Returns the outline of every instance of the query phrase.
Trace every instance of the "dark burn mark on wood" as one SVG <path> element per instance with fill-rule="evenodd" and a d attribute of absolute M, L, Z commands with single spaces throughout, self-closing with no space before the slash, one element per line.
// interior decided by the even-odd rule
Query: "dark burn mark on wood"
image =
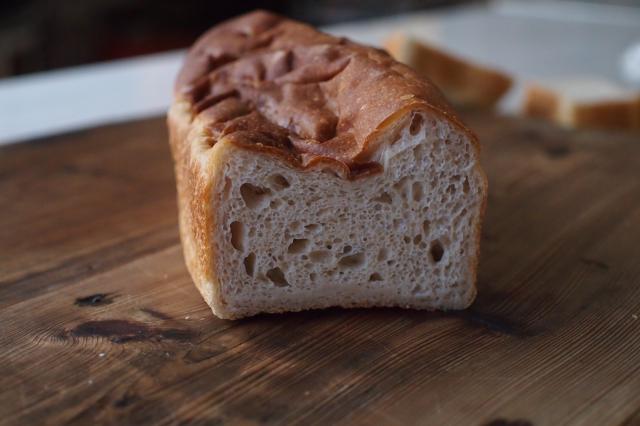
<path fill-rule="evenodd" d="M 544 146 L 545 151 L 549 157 L 554 158 L 560 158 L 569 155 L 571 151 L 568 145 L 564 143 L 549 143 Z"/>
<path fill-rule="evenodd" d="M 592 266 L 605 271 L 609 270 L 610 267 L 607 263 L 594 259 L 583 257 L 581 257 L 580 260 L 583 263 L 587 265 Z"/>
<path fill-rule="evenodd" d="M 567 156 L 571 153 L 571 149 L 569 143 L 566 142 L 567 138 L 559 137 L 554 134 L 550 134 L 537 128 L 527 128 L 516 132 L 514 138 L 519 140 L 536 145 L 542 149 L 550 158 L 559 158 Z"/>
<path fill-rule="evenodd" d="M 159 311 L 149 308 L 141 308 L 140 310 L 145 313 L 155 318 L 168 321 L 173 319 L 168 315 Z"/>
<path fill-rule="evenodd" d="M 488 422 L 483 425 L 486 426 L 533 426 L 533 423 L 528 420 L 522 419 L 509 420 L 501 418 L 499 418 Z"/>
<path fill-rule="evenodd" d="M 522 324 L 511 319 L 492 314 L 477 311 L 472 308 L 467 310 L 454 313 L 457 316 L 463 319 L 469 324 L 476 327 L 481 327 L 495 333 L 522 338 L 534 336 L 535 333 Z"/>
<path fill-rule="evenodd" d="M 120 344 L 130 342 L 171 340 L 181 342 L 188 341 L 195 337 L 195 333 L 189 329 L 169 328 L 162 328 L 152 327 L 142 323 L 124 320 L 104 320 L 100 321 L 89 321 L 81 324 L 74 328 L 70 334 L 75 337 L 100 337 L 107 338 L 114 343 Z"/>
<path fill-rule="evenodd" d="M 525 141 L 530 142 L 537 142 L 542 141 L 544 137 L 543 133 L 537 128 L 526 128 L 516 132 L 514 138 L 516 139 L 520 138 Z"/>
<path fill-rule="evenodd" d="M 109 293 L 97 293 L 89 296 L 77 298 L 74 303 L 77 306 L 83 307 L 92 306 L 97 306 L 108 305 L 112 303 L 114 296 Z"/>
<path fill-rule="evenodd" d="M 114 401 L 113 406 L 117 408 L 125 408 L 129 406 L 138 400 L 140 400 L 138 396 L 132 393 L 126 392 L 123 396 L 118 399 Z"/>

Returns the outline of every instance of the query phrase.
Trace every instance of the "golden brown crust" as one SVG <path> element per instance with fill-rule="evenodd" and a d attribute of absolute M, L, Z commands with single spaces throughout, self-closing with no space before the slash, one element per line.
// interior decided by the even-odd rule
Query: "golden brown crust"
<path fill-rule="evenodd" d="M 573 115 L 573 119 L 576 127 L 595 127 L 603 129 L 631 129 L 638 128 L 639 102 L 632 100 L 612 100 L 593 104 L 576 105 Z"/>
<path fill-rule="evenodd" d="M 561 92 L 530 82 L 525 88 L 522 109 L 524 115 L 553 121 L 564 126 L 576 128 L 625 129 L 635 129 L 640 128 L 640 96 L 635 98 L 609 99 L 587 102 L 577 102 L 563 97 Z"/>
<path fill-rule="evenodd" d="M 531 84 L 527 87 L 525 91 L 523 106 L 523 113 L 528 116 L 550 120 L 554 120 L 559 113 L 560 107 L 560 101 L 557 95 L 552 91 L 540 86 Z"/>
<path fill-rule="evenodd" d="M 211 241 L 213 234 L 215 215 L 211 214 L 212 179 L 208 170 L 203 170 L 193 151 L 193 145 L 188 143 L 190 128 L 189 122 L 185 120 L 186 112 L 182 105 L 178 104 L 173 106 L 168 116 L 168 124 L 170 135 L 170 145 L 174 161 L 177 186 L 177 193 L 179 209 L 179 228 L 186 265 L 195 283 L 208 304 L 213 307 L 221 304 L 220 295 L 215 291 L 218 287 L 215 283 L 216 279 L 213 269 L 213 260 L 216 255 L 214 246 Z"/>
<path fill-rule="evenodd" d="M 263 11 L 256 11 L 218 25 L 201 37 L 190 51 L 176 83 L 176 100 L 189 103 L 193 121 L 205 124 L 214 143 L 224 138 L 240 145 L 272 153 L 278 152 L 294 166 L 305 167 L 319 161 L 330 161 L 335 167 L 349 170 L 345 177 L 352 177 L 360 172 L 380 169 L 370 161 L 378 146 L 371 141 L 393 122 L 392 117 L 399 117 L 411 110 L 426 110 L 444 118 L 475 140 L 475 136 L 462 124 L 436 87 L 407 67 L 395 61 L 385 52 L 321 33 L 306 25 Z"/>

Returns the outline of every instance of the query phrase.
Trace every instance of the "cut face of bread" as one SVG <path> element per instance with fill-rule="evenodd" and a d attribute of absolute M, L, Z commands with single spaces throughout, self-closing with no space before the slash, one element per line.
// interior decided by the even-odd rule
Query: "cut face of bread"
<path fill-rule="evenodd" d="M 186 263 L 196 285 L 217 316 L 232 319 L 267 312 L 295 311 L 333 306 L 350 307 L 393 306 L 422 309 L 462 309 L 474 301 L 481 221 L 486 199 L 486 179 L 480 167 L 478 145 L 474 135 L 461 124 L 433 86 L 380 51 L 330 37 L 301 24 L 259 11 L 222 25 L 196 43 L 179 78 L 177 95 L 168 117 L 172 152 L 176 165 L 181 235 Z"/>
<path fill-rule="evenodd" d="M 458 309 L 467 307 L 475 296 L 474 281 L 479 211 L 483 202 L 481 177 L 474 172 L 468 141 L 445 123 L 416 114 L 414 120 L 424 125 L 405 126 L 398 140 L 380 154 L 385 172 L 373 176 L 346 182 L 331 171 L 310 170 L 301 174 L 277 159 L 222 144 L 214 148 L 223 167 L 214 187 L 212 204 L 216 206 L 216 252 L 221 253 L 214 265 L 222 287 L 222 297 L 231 315 L 337 306 L 400 306 L 431 309 Z"/>
<path fill-rule="evenodd" d="M 588 128 L 629 129 L 640 128 L 640 94 L 603 79 L 576 76 L 572 78 L 568 78 L 549 80 L 528 84 L 525 90 L 522 109 L 524 114 L 529 116 L 543 118 L 567 127 Z"/>
<path fill-rule="evenodd" d="M 212 222 L 211 237 L 212 268 L 211 281 L 200 281 L 200 289 L 218 317 L 235 318 L 263 312 L 281 312 L 333 306 L 351 307 L 394 306 L 424 309 L 463 309 L 474 300 L 481 214 L 485 197 L 485 178 L 476 166 L 477 155 L 467 136 L 442 119 L 416 112 L 408 115 L 400 133 L 376 157 L 384 167 L 381 173 L 347 181 L 330 167 L 311 168 L 302 172 L 276 156 L 256 152 L 229 142 L 219 142 L 211 149 L 204 139 L 193 138 L 191 150 L 197 162 L 204 165 L 200 172 L 211 195 L 203 209 Z M 183 239 L 194 240 L 193 228 L 183 222 Z M 172 113 L 172 120 L 185 120 L 176 108 Z"/>
<path fill-rule="evenodd" d="M 500 71 L 460 58 L 403 33 L 396 33 L 389 37 L 384 44 L 386 50 L 397 60 L 415 69 L 418 73 L 431 80 L 439 87 L 450 101 L 457 106 L 468 108 L 492 108 L 508 91 L 512 85 L 512 78 Z"/>

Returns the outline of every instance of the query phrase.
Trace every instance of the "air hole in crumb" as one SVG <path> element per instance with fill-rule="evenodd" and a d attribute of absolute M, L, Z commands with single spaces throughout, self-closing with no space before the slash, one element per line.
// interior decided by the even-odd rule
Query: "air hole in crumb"
<path fill-rule="evenodd" d="M 456 188 L 454 184 L 451 184 L 447 187 L 446 192 L 449 194 L 454 194 L 456 192 Z"/>
<path fill-rule="evenodd" d="M 424 119 L 422 115 L 420 114 L 414 114 L 409 129 L 409 131 L 411 135 L 415 135 L 419 132 L 422 127 L 422 126 Z"/>
<path fill-rule="evenodd" d="M 470 185 L 467 177 L 465 177 L 463 184 L 463 191 L 466 195 L 467 194 L 470 192 Z"/>
<path fill-rule="evenodd" d="M 293 200 L 289 199 L 288 201 L 287 199 L 287 203 L 290 207 L 291 206 L 295 205 L 295 202 Z"/>
<path fill-rule="evenodd" d="M 388 204 L 392 204 L 392 198 L 387 192 L 383 192 L 383 193 L 376 197 L 372 199 L 372 201 L 382 203 Z"/>
<path fill-rule="evenodd" d="M 306 231 L 314 232 L 318 230 L 320 226 L 317 224 L 308 224 L 304 226 L 304 227 Z"/>
<path fill-rule="evenodd" d="M 252 277 L 254 273 L 255 259 L 255 255 L 252 251 L 244 260 L 244 265 L 246 273 L 251 277 Z"/>
<path fill-rule="evenodd" d="M 230 224 L 231 238 L 231 243 L 234 248 L 239 251 L 243 251 L 244 247 L 244 223 L 237 221 L 235 221 Z"/>
<path fill-rule="evenodd" d="M 405 235 L 403 238 L 403 241 L 407 244 L 411 242 L 411 238 L 410 237 Z"/>
<path fill-rule="evenodd" d="M 229 197 L 231 190 L 232 181 L 231 180 L 229 177 L 225 177 L 225 184 L 224 184 L 222 196 L 223 196 L 223 200 L 227 200 Z"/>
<path fill-rule="evenodd" d="M 309 253 L 309 257 L 312 261 L 317 262 L 322 262 L 329 258 L 330 254 L 330 252 L 323 250 L 316 250 L 318 251 L 313 251 Z"/>
<path fill-rule="evenodd" d="M 430 249 L 430 254 L 433 261 L 437 263 L 441 260 L 444 254 L 444 249 L 441 243 L 437 240 L 436 240 L 432 242 Z"/>
<path fill-rule="evenodd" d="M 245 203 L 248 208 L 253 209 L 261 207 L 269 195 L 270 191 L 267 189 L 252 185 L 253 184 L 245 183 L 241 185 L 240 190 L 241 195 Z"/>
<path fill-rule="evenodd" d="M 270 208 L 275 209 L 277 209 L 282 203 L 279 199 L 275 199 L 270 202 Z"/>
<path fill-rule="evenodd" d="M 412 193 L 413 199 L 416 203 L 417 202 L 421 201 L 423 196 L 423 190 L 422 185 L 418 182 L 414 182 L 412 185 Z"/>
<path fill-rule="evenodd" d="M 413 150 L 414 156 L 417 161 L 422 161 L 423 153 L 423 147 L 420 143 L 419 145 L 416 145 Z"/>
<path fill-rule="evenodd" d="M 267 271 L 266 275 L 273 284 L 279 287 L 284 287 L 289 285 L 282 270 L 278 266 Z"/>
<path fill-rule="evenodd" d="M 300 253 L 306 251 L 307 248 L 309 244 L 309 240 L 307 239 L 294 239 L 291 243 L 288 248 L 288 253 L 295 253 L 293 254 Z"/>
<path fill-rule="evenodd" d="M 331 244 L 327 244 L 329 245 L 326 245 L 326 247 L 328 250 L 332 250 L 333 246 Z"/>
<path fill-rule="evenodd" d="M 377 261 L 380 262 L 381 262 L 387 259 L 388 255 L 387 249 L 386 248 L 382 248 L 378 253 L 377 257 Z"/>
<path fill-rule="evenodd" d="M 347 246 L 344 246 L 343 250 L 343 254 L 346 254 L 351 252 L 352 248 L 353 247 L 349 245 L 345 245 Z"/>
<path fill-rule="evenodd" d="M 393 188 L 400 194 L 403 199 L 406 199 L 406 184 L 408 180 L 407 176 L 403 177 L 399 181 L 394 184 L 393 183 Z"/>
<path fill-rule="evenodd" d="M 310 281 L 315 281 L 317 276 L 316 273 L 313 272 L 309 274 L 309 277 Z"/>
<path fill-rule="evenodd" d="M 278 190 L 288 188 L 290 185 L 289 181 L 283 176 L 279 174 L 271 175 L 268 179 L 274 189 Z"/>
<path fill-rule="evenodd" d="M 369 281 L 373 282 L 374 281 L 381 281 L 383 280 L 381 275 L 380 274 L 376 272 L 376 273 L 371 274 L 369 278 Z"/>
<path fill-rule="evenodd" d="M 293 232 L 299 232 L 301 229 L 301 223 L 297 221 L 295 221 L 290 223 L 289 228 Z"/>
<path fill-rule="evenodd" d="M 340 259 L 338 263 L 340 267 L 351 268 L 355 268 L 363 265 L 365 258 L 363 253 L 356 253 L 356 254 L 345 256 Z"/>
<path fill-rule="evenodd" d="M 414 237 L 413 242 L 416 246 L 417 245 L 421 242 L 422 238 L 422 235 L 419 234 Z"/>
<path fill-rule="evenodd" d="M 423 229 L 423 233 L 426 237 L 429 233 L 430 229 L 430 221 L 428 220 L 424 220 L 422 226 Z"/>

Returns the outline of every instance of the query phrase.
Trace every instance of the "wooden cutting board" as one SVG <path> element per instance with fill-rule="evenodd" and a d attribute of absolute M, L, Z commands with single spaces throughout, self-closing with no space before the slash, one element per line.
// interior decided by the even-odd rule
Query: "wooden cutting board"
<path fill-rule="evenodd" d="M 483 141 L 483 163 L 490 180 L 490 194 L 482 242 L 478 300 L 468 311 L 444 314 L 390 309 L 316 311 L 282 315 L 265 315 L 235 322 L 215 319 L 195 289 L 184 266 L 177 231 L 174 182 L 163 118 L 103 127 L 0 149 L 0 422 L 10 424 L 87 424 L 108 422 L 119 424 L 254 424 L 485 425 L 640 425 L 640 134 L 565 131 L 541 123 L 479 114 L 465 117 Z"/>

